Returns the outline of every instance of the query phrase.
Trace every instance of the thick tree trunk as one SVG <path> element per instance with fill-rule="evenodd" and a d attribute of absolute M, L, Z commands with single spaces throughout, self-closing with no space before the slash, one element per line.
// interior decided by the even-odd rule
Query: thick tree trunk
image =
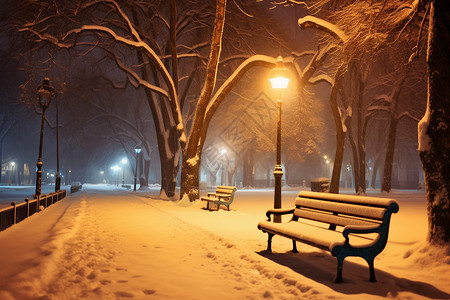
<path fill-rule="evenodd" d="M 448 243 L 450 239 L 450 201 L 448 192 L 450 187 L 450 87 L 450 71 L 448 67 L 450 63 L 450 58 L 448 54 L 448 46 L 450 42 L 450 33 L 448 25 L 450 18 L 450 2 L 446 0 L 435 0 L 431 2 L 427 57 L 428 67 L 428 93 L 427 112 L 419 124 L 419 155 L 423 165 L 427 196 L 427 203 L 429 230 L 428 240 L 433 244 Z"/>
<path fill-rule="evenodd" d="M 215 20 L 208 63 L 206 71 L 206 77 L 197 105 L 192 127 L 186 147 L 183 152 L 183 160 L 181 174 L 181 180 L 180 199 L 188 195 L 190 202 L 199 198 L 199 175 L 203 141 L 200 141 L 202 130 L 206 130 L 207 124 L 205 124 L 205 119 L 206 109 L 209 102 L 215 86 L 219 60 L 222 47 L 222 42 L 223 30 L 225 22 L 226 0 L 217 0 L 217 4 Z"/>
<path fill-rule="evenodd" d="M 393 164 L 395 148 L 396 138 L 396 133 L 398 121 L 395 117 L 391 117 L 388 136 L 387 149 L 386 155 L 383 172 L 383 178 L 381 190 L 383 192 L 391 192 L 392 172 Z"/>
<path fill-rule="evenodd" d="M 200 168 L 201 152 L 200 156 L 194 155 L 196 156 L 190 156 L 184 155 L 182 164 L 181 181 L 181 186 L 180 197 L 188 196 L 191 202 L 199 199 L 199 180 Z"/>
<path fill-rule="evenodd" d="M 344 153 L 345 139 L 345 132 L 343 127 L 343 123 L 337 102 L 338 91 L 340 88 L 342 79 L 345 72 L 345 66 L 341 66 L 337 71 L 335 77 L 335 81 L 332 86 L 330 97 L 329 101 L 335 123 L 336 129 L 336 148 L 333 168 L 329 191 L 331 193 L 339 193 L 340 176 Z"/>

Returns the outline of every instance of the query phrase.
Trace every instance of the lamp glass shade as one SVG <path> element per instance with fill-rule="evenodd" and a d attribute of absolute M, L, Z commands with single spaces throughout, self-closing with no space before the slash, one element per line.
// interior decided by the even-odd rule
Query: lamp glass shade
<path fill-rule="evenodd" d="M 47 107 L 49 105 L 51 98 L 51 92 L 41 87 L 38 91 L 40 105 L 43 107 Z"/>
<path fill-rule="evenodd" d="M 280 90 L 286 90 L 288 86 L 290 74 L 289 70 L 284 66 L 282 57 L 280 55 L 277 59 L 275 68 L 272 69 L 269 74 L 271 84 L 273 89 Z"/>
<path fill-rule="evenodd" d="M 290 79 L 285 77 L 277 77 L 269 79 L 271 83 L 273 89 L 283 89 L 283 90 L 287 89 Z"/>
<path fill-rule="evenodd" d="M 141 151 L 141 147 L 140 146 L 136 146 L 135 149 L 134 149 L 137 154 L 139 154 Z"/>

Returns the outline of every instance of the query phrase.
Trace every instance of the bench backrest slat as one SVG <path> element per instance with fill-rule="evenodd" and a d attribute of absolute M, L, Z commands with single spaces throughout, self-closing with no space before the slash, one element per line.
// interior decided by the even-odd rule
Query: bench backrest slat
<path fill-rule="evenodd" d="M 222 186 L 218 186 L 216 189 L 216 194 L 221 194 L 232 195 L 236 190 L 236 188 L 234 187 Z"/>
<path fill-rule="evenodd" d="M 380 224 L 385 221 L 385 217 L 398 211 L 398 203 L 395 199 L 371 197 L 352 195 L 321 193 L 301 191 L 295 201 L 296 208 L 294 212 L 295 219 L 300 218 L 341 226 L 352 225 L 369 225 Z"/>
<path fill-rule="evenodd" d="M 293 212 L 295 216 L 301 219 L 305 219 L 312 220 L 344 227 L 348 225 L 360 225 L 367 226 L 371 225 L 380 224 L 380 223 L 375 221 L 353 217 L 348 216 L 334 215 L 333 214 L 305 209 L 297 209 Z"/>
<path fill-rule="evenodd" d="M 330 201 L 342 203 L 350 203 L 362 205 L 366 206 L 381 207 L 387 208 L 393 204 L 398 205 L 397 200 L 390 198 L 368 197 L 367 196 L 349 195 L 342 194 L 322 193 L 311 192 L 305 191 L 301 191 L 298 196 L 299 197 L 314 199 L 318 199 L 326 201 Z"/>
<path fill-rule="evenodd" d="M 331 212 L 353 216 L 366 218 L 378 220 L 382 221 L 386 211 L 386 208 L 373 207 L 361 205 L 328 201 L 319 200 L 304 198 L 299 197 L 295 202 L 296 208 L 303 208 L 314 209 L 322 211 Z"/>

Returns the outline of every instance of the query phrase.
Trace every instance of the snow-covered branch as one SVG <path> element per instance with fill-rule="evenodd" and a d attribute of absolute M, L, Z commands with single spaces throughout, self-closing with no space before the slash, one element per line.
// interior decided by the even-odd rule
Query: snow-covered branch
<path fill-rule="evenodd" d="M 406 117 L 417 122 L 419 122 L 421 119 L 412 115 L 408 112 L 404 112 L 400 114 L 398 118 L 398 119 L 402 119 L 402 118 Z"/>
<path fill-rule="evenodd" d="M 310 78 L 308 82 L 309 83 L 313 85 L 318 84 L 322 82 L 328 83 L 328 84 L 332 85 L 334 80 L 332 77 L 326 74 L 320 74 L 316 76 Z"/>
<path fill-rule="evenodd" d="M 228 78 L 220 87 L 212 98 L 206 109 L 206 116 L 213 114 L 215 110 L 220 104 L 220 103 L 247 71 L 256 66 L 261 66 L 269 68 L 273 68 L 276 64 L 276 60 L 275 58 L 263 55 L 255 55 L 245 60 Z"/>
<path fill-rule="evenodd" d="M 319 18 L 312 16 L 306 16 L 298 19 L 298 24 L 302 29 L 314 27 L 327 32 L 331 33 L 341 40 L 343 43 L 347 42 L 349 38 L 345 33 L 344 31 L 343 31 L 335 25 L 329 22 Z"/>

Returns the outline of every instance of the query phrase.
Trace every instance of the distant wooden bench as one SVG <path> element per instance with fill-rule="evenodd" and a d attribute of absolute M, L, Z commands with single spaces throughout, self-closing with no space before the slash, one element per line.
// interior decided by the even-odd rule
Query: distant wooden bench
<path fill-rule="evenodd" d="M 209 193 L 208 192 L 207 197 L 201 197 L 202 202 L 203 201 L 207 201 L 207 208 L 209 211 L 210 207 L 210 203 L 214 203 L 217 207 L 217 212 L 222 204 L 227 207 L 228 211 L 229 211 L 229 205 L 233 202 L 235 192 L 237 188 L 233 186 L 218 186 L 215 193 Z"/>
<path fill-rule="evenodd" d="M 356 256 L 364 258 L 368 263 L 370 271 L 370 281 L 375 282 L 374 259 L 384 249 L 387 242 L 391 214 L 399 211 L 398 203 L 395 199 L 312 192 L 301 191 L 295 201 L 295 209 L 269 209 L 266 214 L 269 220 L 258 223 L 258 229 L 268 233 L 268 242 L 267 251 L 271 252 L 271 243 L 274 235 L 279 235 L 291 239 L 293 243 L 293 252 L 297 254 L 296 241 L 308 244 L 328 251 L 337 258 L 337 276 L 335 282 L 342 282 L 342 268 L 344 259 L 348 256 Z M 274 223 L 270 221 L 272 215 L 284 215 L 292 214 L 291 220 L 286 223 Z"/>

